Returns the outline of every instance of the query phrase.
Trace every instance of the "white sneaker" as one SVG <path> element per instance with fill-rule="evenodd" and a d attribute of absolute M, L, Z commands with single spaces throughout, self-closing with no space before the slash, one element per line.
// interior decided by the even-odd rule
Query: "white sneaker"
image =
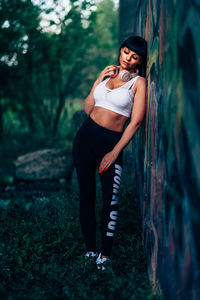
<path fill-rule="evenodd" d="M 112 264 L 111 259 L 107 257 L 101 258 L 101 254 L 100 252 L 96 260 L 97 269 L 98 268 L 99 270 L 103 270 L 112 269 Z"/>
<path fill-rule="evenodd" d="M 89 251 L 85 254 L 85 257 L 89 257 L 92 258 L 90 257 L 95 258 L 93 257 L 97 258 L 98 257 L 98 253 L 97 252 Z"/>
<path fill-rule="evenodd" d="M 97 252 L 89 251 L 88 252 L 87 251 L 85 255 L 84 253 L 84 262 L 85 270 L 91 270 L 95 264 L 96 258 L 98 257 L 98 253 Z"/>

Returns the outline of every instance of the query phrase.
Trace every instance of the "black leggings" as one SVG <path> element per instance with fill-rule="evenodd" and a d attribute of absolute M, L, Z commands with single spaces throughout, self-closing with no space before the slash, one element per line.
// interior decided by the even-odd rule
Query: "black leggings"
<path fill-rule="evenodd" d="M 80 208 L 79 210 L 80 222 L 86 246 L 86 251 L 96 251 L 96 224 L 95 207 L 96 185 L 96 167 L 99 167 L 101 161 L 105 154 L 111 151 L 120 139 L 123 133 L 111 130 L 101 126 L 94 121 L 89 115 L 79 129 L 74 139 L 73 148 L 73 157 L 79 184 L 80 198 Z M 102 187 L 102 193 L 103 201 L 101 225 L 101 253 L 106 256 L 110 256 L 118 215 L 118 201 L 122 170 L 123 150 L 122 150 L 113 164 L 105 171 L 99 174 Z"/>

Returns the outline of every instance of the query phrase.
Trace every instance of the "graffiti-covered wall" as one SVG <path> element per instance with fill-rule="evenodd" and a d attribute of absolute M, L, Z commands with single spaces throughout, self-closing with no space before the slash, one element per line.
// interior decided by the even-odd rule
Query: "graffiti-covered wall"
<path fill-rule="evenodd" d="M 141 211 L 143 231 L 143 239 L 148 265 L 149 277 L 154 288 L 161 290 L 167 299 L 186 300 L 195 300 L 200 299 L 200 36 L 199 32 L 200 26 L 200 2 L 196 0 L 189 1 L 163 0 L 120 0 L 120 31 L 119 42 L 131 34 L 142 35 L 148 43 L 147 89 L 147 109 L 145 119 L 133 139 L 133 148 L 135 168 L 135 179 L 137 183 L 137 194 Z"/>

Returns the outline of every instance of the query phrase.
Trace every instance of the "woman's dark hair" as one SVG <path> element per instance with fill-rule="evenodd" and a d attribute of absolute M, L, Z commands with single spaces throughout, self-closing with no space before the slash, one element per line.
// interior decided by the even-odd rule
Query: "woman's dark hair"
<path fill-rule="evenodd" d="M 136 69 L 140 70 L 139 71 L 139 75 L 145 77 L 146 75 L 147 54 L 147 41 L 141 37 L 139 36 L 131 36 L 125 40 L 121 45 L 119 50 L 118 63 L 120 63 L 119 61 L 121 48 L 126 47 L 131 50 L 137 53 L 141 58 L 141 64 L 137 65 Z"/>

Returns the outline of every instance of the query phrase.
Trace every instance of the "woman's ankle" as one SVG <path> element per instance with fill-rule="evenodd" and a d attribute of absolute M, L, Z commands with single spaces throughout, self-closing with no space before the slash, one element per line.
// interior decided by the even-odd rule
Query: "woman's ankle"
<path fill-rule="evenodd" d="M 108 258 L 108 256 L 101 255 L 101 258 Z"/>

